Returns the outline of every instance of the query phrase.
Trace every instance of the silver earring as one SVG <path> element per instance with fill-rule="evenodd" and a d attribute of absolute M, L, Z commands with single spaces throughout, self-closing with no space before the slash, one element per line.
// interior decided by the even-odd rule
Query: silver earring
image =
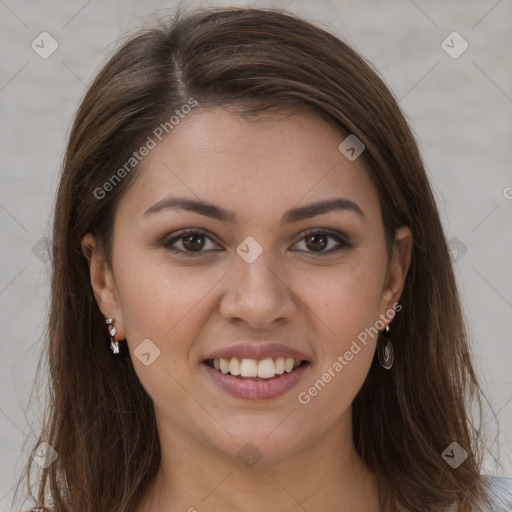
<path fill-rule="evenodd" d="M 110 350 L 115 354 L 119 354 L 120 350 L 119 346 L 119 342 L 115 340 L 115 336 L 117 332 L 117 328 L 115 326 L 115 320 L 112 316 L 112 318 L 108 318 L 107 317 L 106 322 L 110 336 Z"/>
<path fill-rule="evenodd" d="M 392 368 L 394 360 L 394 352 L 392 343 L 388 337 L 381 332 L 381 335 L 378 344 L 378 349 L 377 349 L 379 361 L 383 368 L 389 370 Z M 386 326 L 385 333 L 389 332 L 389 326 Z"/>

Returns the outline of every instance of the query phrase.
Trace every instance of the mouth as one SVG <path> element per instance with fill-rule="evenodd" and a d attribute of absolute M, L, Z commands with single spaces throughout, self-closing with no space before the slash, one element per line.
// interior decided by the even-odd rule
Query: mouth
<path fill-rule="evenodd" d="M 211 382 L 215 383 L 217 388 L 231 396 L 245 400 L 266 400 L 273 399 L 285 394 L 297 385 L 299 381 L 305 377 L 310 369 L 311 362 L 307 360 L 279 357 L 256 360 L 244 358 L 240 359 L 232 357 L 233 358 L 205 359 L 200 366 L 204 370 Z"/>
<path fill-rule="evenodd" d="M 294 372 L 299 368 L 308 365 L 310 361 L 285 357 L 267 358 L 258 360 L 249 358 L 240 359 L 236 357 L 231 358 L 205 359 L 203 363 L 218 372 L 223 374 L 232 376 L 242 380 L 258 382 L 261 381 L 267 381 L 276 377 Z"/>

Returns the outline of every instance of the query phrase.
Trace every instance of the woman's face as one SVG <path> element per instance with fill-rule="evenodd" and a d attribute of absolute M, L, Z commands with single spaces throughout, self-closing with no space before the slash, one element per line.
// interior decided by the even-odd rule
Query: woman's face
<path fill-rule="evenodd" d="M 377 193 L 362 158 L 351 161 L 337 148 L 346 137 L 313 113 L 269 117 L 253 123 L 218 109 L 199 109 L 185 118 L 143 161 L 137 177 L 120 202 L 115 218 L 111 272 L 94 251 L 91 263 L 91 277 L 95 295 L 104 316 L 115 316 L 119 339 L 126 338 L 137 375 L 153 401 L 161 437 L 178 432 L 192 442 L 226 456 L 256 451 L 269 461 L 303 450 L 330 431 L 350 433 L 351 403 L 367 377 L 377 340 L 370 327 L 381 329 L 391 322 L 393 305 L 399 298 L 409 263 L 410 239 L 407 228 L 399 229 L 393 258 L 388 262 Z M 259 371 L 259 378 L 225 374 L 226 368 L 252 376 Z M 306 361 L 292 371 L 283 365 Z M 95 246 L 92 237 L 87 236 L 83 245 Z M 194 232 L 183 236 L 185 228 Z"/>

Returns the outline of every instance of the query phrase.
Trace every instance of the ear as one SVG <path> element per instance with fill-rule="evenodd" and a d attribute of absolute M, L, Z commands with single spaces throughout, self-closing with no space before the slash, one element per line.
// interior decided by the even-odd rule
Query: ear
<path fill-rule="evenodd" d="M 393 309 L 393 304 L 399 302 L 405 283 L 411 260 L 413 241 L 412 233 L 408 226 L 403 226 L 396 229 L 391 258 L 389 265 L 381 298 L 381 314 L 385 314 L 389 309 Z"/>
<path fill-rule="evenodd" d="M 114 338 L 118 340 L 126 339 L 126 336 L 119 299 L 112 272 L 107 263 L 106 263 L 92 234 L 89 233 L 83 237 L 81 244 L 82 251 L 88 262 L 90 271 L 90 279 L 95 299 L 103 315 L 107 318 L 114 317 L 117 333 Z"/>

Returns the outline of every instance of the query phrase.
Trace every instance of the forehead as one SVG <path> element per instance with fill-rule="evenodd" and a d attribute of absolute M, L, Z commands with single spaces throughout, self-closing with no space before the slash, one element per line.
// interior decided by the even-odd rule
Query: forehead
<path fill-rule="evenodd" d="M 237 217 L 241 220 L 276 212 L 297 204 L 311 202 L 322 198 L 343 196 L 359 203 L 370 215 L 378 213 L 378 196 L 363 157 L 350 162 L 337 147 L 347 137 L 340 130 L 311 112 L 266 115 L 258 120 L 249 120 L 223 110 L 202 108 L 195 111 L 180 122 L 170 133 L 157 144 L 139 165 L 136 178 L 122 200 L 119 210 L 139 218 L 147 208 L 170 194 L 190 197 L 218 204 L 237 212 Z"/>

